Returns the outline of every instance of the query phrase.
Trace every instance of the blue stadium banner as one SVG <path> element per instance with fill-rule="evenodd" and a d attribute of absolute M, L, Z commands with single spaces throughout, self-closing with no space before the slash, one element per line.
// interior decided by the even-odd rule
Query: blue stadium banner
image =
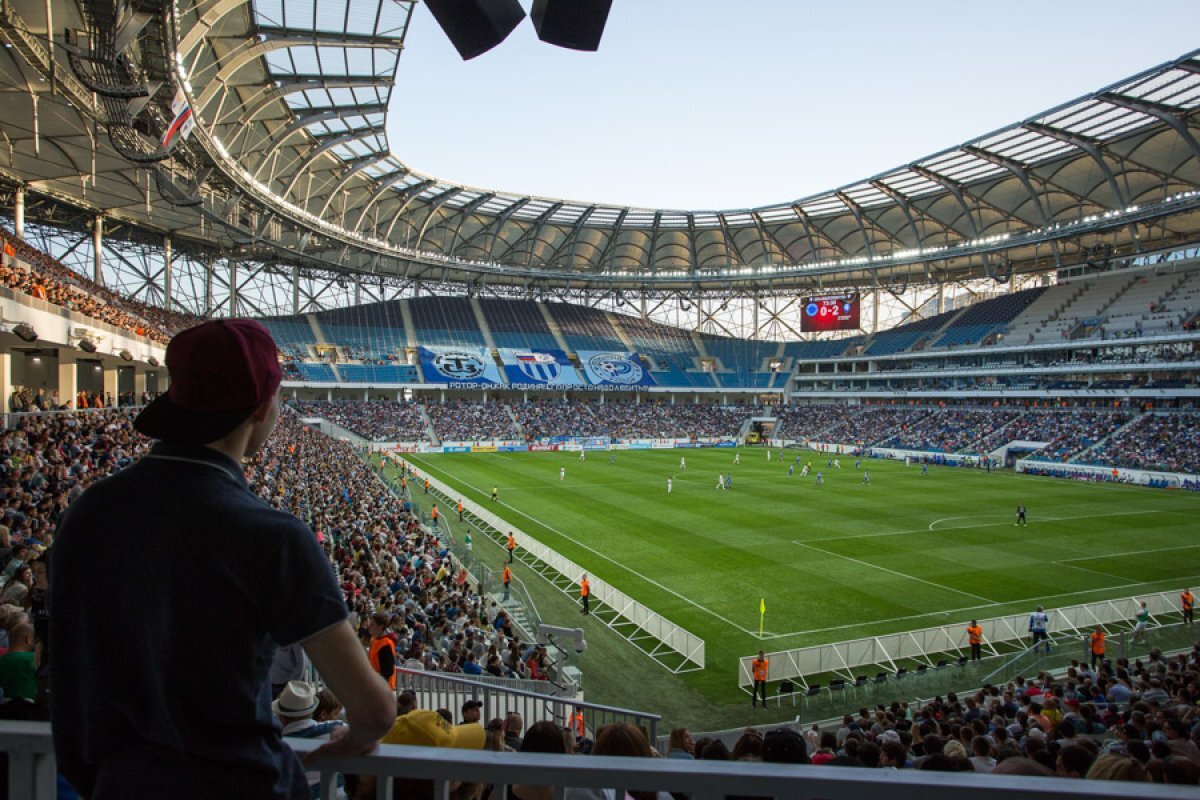
<path fill-rule="evenodd" d="M 603 386 L 636 387 L 655 386 L 655 382 L 643 365 L 636 353 L 613 351 L 578 351 L 578 356 L 583 366 L 588 379 L 594 385 Z"/>
<path fill-rule="evenodd" d="M 498 350 L 506 374 L 511 385 L 562 386 L 580 386 L 585 385 L 565 353 L 561 350 L 519 349 L 502 348 Z"/>
<path fill-rule="evenodd" d="M 491 385 L 503 383 L 498 369 L 490 354 L 482 348 L 433 348 L 419 347 L 418 351 L 424 377 L 427 383 L 441 383 Z"/>

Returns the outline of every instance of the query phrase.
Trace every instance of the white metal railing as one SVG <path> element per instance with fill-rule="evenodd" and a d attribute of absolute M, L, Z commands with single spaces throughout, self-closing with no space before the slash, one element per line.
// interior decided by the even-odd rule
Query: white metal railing
<path fill-rule="evenodd" d="M 638 649 L 675 674 L 703 669 L 705 665 L 705 641 L 637 601 L 605 581 L 589 572 L 592 602 L 609 607 L 615 613 L 595 616 L 630 641 L 641 643 L 647 638 L 653 641 Z M 520 548 L 532 559 L 562 579 L 557 581 L 545 575 L 553 585 L 568 594 L 574 589 L 578 580 L 587 570 L 537 540 L 521 529 L 472 500 L 463 499 L 464 509 L 469 511 L 477 528 L 486 534 L 499 536 L 511 531 L 517 536 Z M 429 469 L 422 469 L 423 476 L 428 478 L 432 487 L 449 501 L 462 496 L 448 484 L 429 474 Z M 663 658 L 664 649 L 674 656 L 668 660 Z"/>
<path fill-rule="evenodd" d="M 847 769 L 838 767 L 726 761 L 709 761 L 497 752 L 382 745 L 374 755 L 321 760 L 310 767 L 320 774 L 322 798 L 333 798 L 338 773 L 432 780 L 433 797 L 448 798 L 451 783 L 460 781 L 494 785 L 497 800 L 504 796 L 504 786 L 517 784 L 551 786 L 557 799 L 565 797 L 566 787 L 616 789 L 615 797 L 624 797 L 627 788 L 685 793 L 695 800 L 722 800 L 728 795 L 749 795 L 789 800 L 860 800 L 864 797 L 885 796 L 891 800 L 959 800 L 966 795 L 979 800 L 1195 800 L 1195 787 L 1109 781 L 879 769 Z M 49 723 L 0 722 L 0 751 L 10 755 L 9 797 L 25 800 L 54 800 L 56 794 L 53 747 Z M 312 739 L 287 739 L 289 746 L 302 755 L 322 744 Z M 394 798 L 391 780 L 378 780 L 376 798 Z"/>
<path fill-rule="evenodd" d="M 419 708 L 430 709 L 446 708 L 455 714 L 465 700 L 478 700 L 483 703 L 482 713 L 485 719 L 503 717 L 510 712 L 517 712 L 526 721 L 551 720 L 563 727 L 568 726 L 574 712 L 582 712 L 586 731 L 593 732 L 610 722 L 629 722 L 645 729 L 653 742 L 662 716 L 655 713 L 585 702 L 581 700 L 549 694 L 544 690 L 527 690 L 479 681 L 476 676 L 465 676 L 406 669 L 397 670 L 397 689 L 416 692 Z"/>
<path fill-rule="evenodd" d="M 949 654 L 960 656 L 970 652 L 965 621 L 955 624 L 896 633 L 769 653 L 769 681 L 796 679 L 807 689 L 807 677 L 825 674 L 835 674 L 851 680 L 856 679 L 852 670 L 863 667 L 883 667 L 895 672 L 899 662 L 916 661 L 934 667 L 934 657 Z M 1146 601 L 1152 624 L 1157 624 L 1157 617 L 1179 613 L 1178 597 L 1161 592 L 1120 599 L 1049 609 L 1049 635 L 1062 634 L 1080 637 L 1099 624 L 1109 633 L 1115 625 L 1129 628 L 1142 600 Z M 983 631 L 984 649 L 994 655 L 999 653 L 996 646 L 1019 644 L 1029 640 L 1028 612 L 977 620 Z M 743 688 L 753 685 L 751 665 L 756 655 L 739 658 L 738 685 Z"/>

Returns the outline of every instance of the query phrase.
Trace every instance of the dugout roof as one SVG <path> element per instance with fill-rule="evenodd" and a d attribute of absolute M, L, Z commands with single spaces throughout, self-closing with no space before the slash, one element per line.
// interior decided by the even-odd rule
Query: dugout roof
<path fill-rule="evenodd" d="M 0 159 L 0 176 L 10 187 L 22 182 L 56 208 L 107 214 L 116 226 L 221 248 L 223 252 L 362 272 L 411 276 L 436 272 L 444 279 L 500 284 L 712 289 L 773 288 L 964 277 L 1041 270 L 1082 259 L 1098 248 L 1121 254 L 1193 241 L 1200 232 L 1199 51 L 969 142 L 818 195 L 753 208 L 692 211 L 611 206 L 451 183 L 425 173 L 390 150 L 385 125 L 387 106 L 406 102 L 395 77 L 413 9 L 411 0 L 186 0 L 158 5 L 92 0 L 47 4 L 40 0 L 0 0 L 0 87 L 6 112 L 0 126 L 9 157 Z M 192 139 L 166 154 L 157 147 L 179 87 L 190 100 L 198 126 Z M 67 42 L 46 45 L 45 30 L 73 31 Z M 426 110 L 412 108 L 412 124 L 421 124 Z"/>

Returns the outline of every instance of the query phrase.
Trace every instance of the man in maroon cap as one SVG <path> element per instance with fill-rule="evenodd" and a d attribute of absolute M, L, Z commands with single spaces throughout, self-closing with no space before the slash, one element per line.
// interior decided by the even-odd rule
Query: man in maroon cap
<path fill-rule="evenodd" d="M 284 743 L 272 711 L 268 674 L 275 648 L 301 642 L 325 681 L 344 704 L 349 724 L 344 735 L 320 748 L 320 754 L 353 755 L 369 752 L 394 721 L 394 696 L 371 668 L 347 620 L 347 610 L 327 558 L 311 532 L 294 516 L 272 509 L 248 489 L 240 461 L 257 453 L 278 422 L 281 372 L 275 344 L 262 324 L 247 320 L 209 321 L 175 336 L 166 350 L 171 389 L 139 414 L 134 427 L 158 441 L 142 460 L 85 491 L 69 508 L 57 532 L 51 584 L 52 635 L 73 657 L 56 661 L 51 677 L 52 717 L 58 767 L 80 793 L 92 799 L 137 797 L 208 798 L 216 797 L 309 798 L 309 786 L 299 759 Z"/>

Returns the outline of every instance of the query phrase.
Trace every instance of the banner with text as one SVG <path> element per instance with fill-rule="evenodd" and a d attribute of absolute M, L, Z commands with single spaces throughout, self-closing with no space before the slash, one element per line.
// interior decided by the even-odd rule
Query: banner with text
<path fill-rule="evenodd" d="M 600 386 L 633 387 L 656 386 L 655 381 L 645 369 L 636 353 L 611 351 L 578 351 L 578 356 L 583 366 L 588 379 L 592 384 Z"/>
<path fill-rule="evenodd" d="M 433 348 L 419 347 L 419 356 L 426 383 L 473 384 L 486 385 L 503 383 L 498 368 L 487 350 L 476 348 Z"/>
<path fill-rule="evenodd" d="M 562 350 L 545 350 L 500 348 L 498 351 L 510 384 L 516 386 L 525 385 L 548 386 L 580 386 L 585 384 Z"/>

